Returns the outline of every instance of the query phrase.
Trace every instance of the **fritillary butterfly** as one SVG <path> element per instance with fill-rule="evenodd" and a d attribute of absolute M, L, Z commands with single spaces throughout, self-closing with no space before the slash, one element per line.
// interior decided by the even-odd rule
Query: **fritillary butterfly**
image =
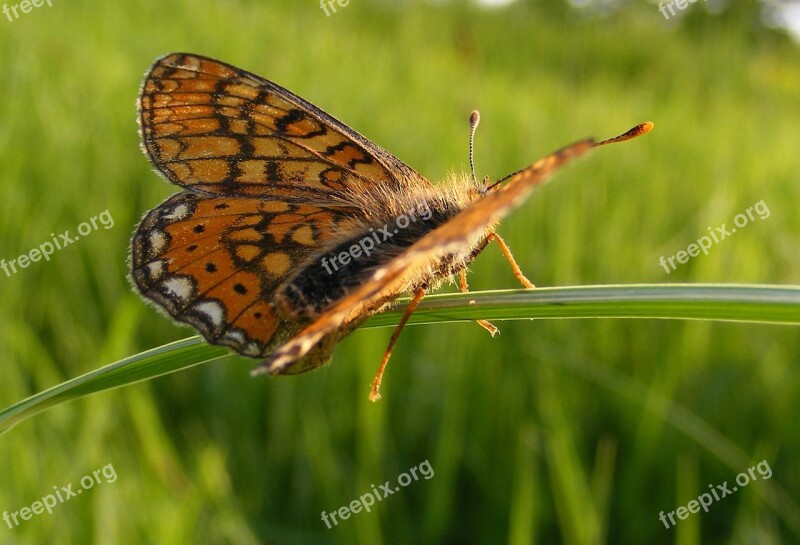
<path fill-rule="evenodd" d="M 533 287 L 518 269 L 506 245 L 494 231 L 500 219 L 561 165 L 598 145 L 627 140 L 651 130 L 652 123 L 644 123 L 615 138 L 597 143 L 587 139 L 566 147 L 497 182 L 476 182 L 474 175 L 455 176 L 436 187 L 391 154 L 300 97 L 267 80 L 227 64 L 193 54 L 175 53 L 157 59 L 143 81 L 138 106 L 143 149 L 158 172 L 183 190 L 148 212 L 132 239 L 131 277 L 138 291 L 177 320 L 194 326 L 209 343 L 227 346 L 244 355 L 265 360 L 254 372 L 293 374 L 309 371 L 329 361 L 335 344 L 402 294 L 413 294 L 412 302 L 390 341 L 370 396 L 377 400 L 381 374 L 400 330 L 426 292 L 458 274 L 466 292 L 465 268 L 491 240 L 497 241 L 524 286 Z M 399 220 L 404 213 L 422 208 L 430 212 L 402 225 Z M 376 242 L 369 253 L 353 250 L 371 236 Z M 487 330 L 497 331 L 489 322 L 480 322 Z M 473 134 L 477 121 L 476 111 L 471 118 Z M 338 256 L 338 267 L 329 265 Z"/>

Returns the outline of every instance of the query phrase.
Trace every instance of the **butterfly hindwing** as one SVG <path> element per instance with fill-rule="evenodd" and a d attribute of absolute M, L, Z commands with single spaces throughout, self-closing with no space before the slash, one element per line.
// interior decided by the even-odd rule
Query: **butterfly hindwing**
<path fill-rule="evenodd" d="M 161 306 L 174 318 L 197 328 L 209 342 L 229 346 L 246 355 L 260 357 L 269 354 L 274 346 L 287 339 L 300 326 L 294 321 L 284 320 L 276 310 L 273 301 L 275 292 L 284 280 L 317 249 L 326 247 L 340 232 L 346 232 L 352 223 L 354 211 L 345 205 L 320 206 L 283 200 L 220 197 L 185 191 L 172 197 L 150 212 L 142 221 L 132 241 L 132 279 L 141 293 Z"/>

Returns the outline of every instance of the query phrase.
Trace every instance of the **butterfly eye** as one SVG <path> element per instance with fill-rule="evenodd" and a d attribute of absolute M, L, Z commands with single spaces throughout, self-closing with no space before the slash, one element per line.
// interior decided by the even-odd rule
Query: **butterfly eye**
<path fill-rule="evenodd" d="M 478 196 L 482 197 L 488 194 L 490 187 L 492 184 L 491 178 L 487 175 L 486 175 L 481 182 L 476 182 L 473 187 L 473 189 Z"/>

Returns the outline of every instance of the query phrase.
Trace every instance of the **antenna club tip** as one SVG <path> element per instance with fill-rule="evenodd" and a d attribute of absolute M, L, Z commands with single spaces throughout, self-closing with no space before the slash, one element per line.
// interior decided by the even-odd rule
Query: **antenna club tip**
<path fill-rule="evenodd" d="M 478 110 L 473 110 L 470 115 L 469 120 L 471 126 L 476 127 L 478 124 L 480 120 L 480 114 Z"/>
<path fill-rule="evenodd" d="M 648 122 L 641 123 L 638 128 L 639 128 L 639 134 L 644 134 L 651 131 L 654 127 L 654 123 L 650 121 L 646 121 Z"/>

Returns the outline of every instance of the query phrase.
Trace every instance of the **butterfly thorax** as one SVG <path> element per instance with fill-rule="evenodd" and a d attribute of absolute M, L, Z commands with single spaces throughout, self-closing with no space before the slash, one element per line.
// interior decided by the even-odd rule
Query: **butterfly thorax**
<path fill-rule="evenodd" d="M 428 234 L 448 222 L 479 195 L 469 190 L 471 182 L 464 176 L 454 177 L 442 184 L 401 194 L 377 191 L 349 198 L 365 201 L 364 216 L 358 224 L 342 234 L 335 243 L 317 252 L 277 293 L 278 307 L 287 317 L 313 317 L 366 281 L 386 264 Z M 423 284 L 433 287 L 466 267 L 483 247 L 480 243 L 483 236 L 478 234 L 474 244 L 464 246 L 453 252 L 431 257 L 422 270 L 411 273 L 398 283 L 385 300 L 390 300 L 402 293 L 409 292 Z"/>

